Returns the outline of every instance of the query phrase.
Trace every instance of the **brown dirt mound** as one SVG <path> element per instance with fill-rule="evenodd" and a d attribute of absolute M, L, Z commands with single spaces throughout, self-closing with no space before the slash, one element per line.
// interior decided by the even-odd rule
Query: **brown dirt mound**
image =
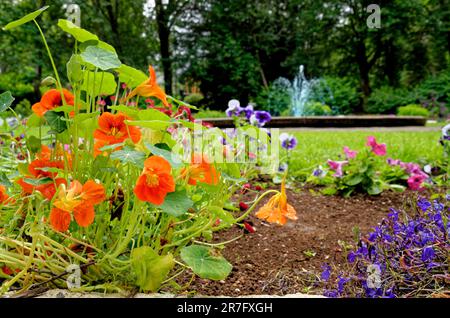
<path fill-rule="evenodd" d="M 227 244 L 222 254 L 233 266 L 232 272 L 225 281 L 210 281 L 196 277 L 185 292 L 207 295 L 218 295 L 235 296 L 255 294 L 266 294 L 281 295 L 300 292 L 321 294 L 321 290 L 315 286 L 316 277 L 322 272 L 321 268 L 324 263 L 329 263 L 339 267 L 346 259 L 345 245 L 355 243 L 355 228 L 365 234 L 387 215 L 390 207 L 400 209 L 407 202 L 413 200 L 418 194 L 407 191 L 403 193 L 385 192 L 378 196 L 357 195 L 350 198 L 345 198 L 334 196 L 323 196 L 307 190 L 299 192 L 288 191 L 289 203 L 293 205 L 297 211 L 298 221 L 290 221 L 283 227 L 267 223 L 251 216 L 247 219 L 255 225 L 256 233 L 244 235 L 241 239 Z M 243 234 L 242 228 L 236 227 L 216 234 L 214 242 L 226 241 Z M 185 284 L 189 281 L 191 275 L 187 274 L 178 283 Z"/>

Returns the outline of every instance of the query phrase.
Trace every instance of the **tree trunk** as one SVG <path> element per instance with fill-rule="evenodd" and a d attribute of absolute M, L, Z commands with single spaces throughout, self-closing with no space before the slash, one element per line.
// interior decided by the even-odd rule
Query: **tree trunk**
<path fill-rule="evenodd" d="M 385 68 L 384 72 L 386 75 L 388 79 L 390 87 L 391 86 L 396 87 L 398 84 L 398 76 L 397 78 L 398 71 L 396 54 L 394 45 L 392 39 L 390 39 L 384 44 L 385 50 Z"/>
<path fill-rule="evenodd" d="M 359 41 L 356 46 L 356 59 L 358 66 L 359 71 L 360 83 L 361 90 L 363 94 L 363 102 L 357 110 L 356 108 L 356 112 L 363 112 L 366 108 L 368 99 L 370 95 L 371 91 L 369 76 L 370 65 L 369 64 L 366 53 L 366 47 L 364 42 Z"/>
<path fill-rule="evenodd" d="M 40 88 L 42 77 L 42 66 L 40 65 L 39 64 L 36 68 L 36 76 L 34 80 L 33 81 L 33 88 L 34 100 L 40 100 L 41 96 Z"/>
<path fill-rule="evenodd" d="M 108 20 L 110 24 L 112 33 L 113 33 L 114 42 L 114 46 L 117 50 L 120 56 L 123 53 L 119 27 L 119 21 L 118 23 L 119 15 L 119 1 L 117 0 L 115 1 L 111 0 L 111 1 L 107 3 L 106 8 L 107 12 Z"/>
<path fill-rule="evenodd" d="M 172 65 L 170 47 L 170 36 L 169 19 L 168 14 L 165 9 L 162 3 L 162 0 L 155 0 L 156 15 L 156 19 L 157 23 L 159 40 L 160 44 L 160 52 L 161 56 L 164 75 L 164 85 L 166 94 L 172 95 Z"/>

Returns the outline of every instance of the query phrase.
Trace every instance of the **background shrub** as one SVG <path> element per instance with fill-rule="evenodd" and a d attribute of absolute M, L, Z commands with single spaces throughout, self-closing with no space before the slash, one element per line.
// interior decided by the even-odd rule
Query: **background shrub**
<path fill-rule="evenodd" d="M 428 117 L 429 115 L 429 111 L 425 108 L 417 104 L 412 104 L 404 106 L 398 108 L 397 111 L 397 115 L 402 116 L 419 116 Z"/>
<path fill-rule="evenodd" d="M 184 97 L 184 102 L 188 103 L 189 104 L 195 106 L 199 106 L 201 103 L 203 99 L 204 101 L 204 97 L 202 94 L 198 93 L 193 93 Z"/>
<path fill-rule="evenodd" d="M 368 103 L 366 111 L 369 113 L 378 114 L 385 114 L 387 113 L 394 114 L 396 109 L 401 106 L 417 103 L 417 98 L 414 92 L 409 91 L 406 89 L 396 88 L 385 86 L 375 90 L 374 90 L 368 100 Z"/>
<path fill-rule="evenodd" d="M 286 88 L 287 83 L 283 84 L 283 80 L 276 80 L 270 85 L 269 89 L 262 88 L 261 92 L 254 98 L 254 102 L 258 107 L 259 109 L 267 111 L 274 116 L 280 116 L 281 114 L 290 115 L 290 111 L 291 99 L 288 91 Z"/>
<path fill-rule="evenodd" d="M 358 83 L 355 83 L 355 81 L 349 78 L 345 78 L 335 77 L 326 76 L 318 85 L 322 92 L 322 100 L 321 100 L 324 104 L 329 105 L 331 109 L 333 114 L 349 114 L 354 112 L 358 107 L 361 102 L 361 96 L 358 90 Z"/>
<path fill-rule="evenodd" d="M 331 115 L 332 112 L 330 107 L 327 105 L 323 104 L 320 102 L 309 102 L 305 107 L 305 108 L 304 112 L 305 116 L 322 116 Z"/>
<path fill-rule="evenodd" d="M 224 112 L 220 111 L 205 109 L 200 109 L 199 112 L 194 115 L 196 119 L 205 118 L 221 118 L 226 117 L 226 114 Z"/>

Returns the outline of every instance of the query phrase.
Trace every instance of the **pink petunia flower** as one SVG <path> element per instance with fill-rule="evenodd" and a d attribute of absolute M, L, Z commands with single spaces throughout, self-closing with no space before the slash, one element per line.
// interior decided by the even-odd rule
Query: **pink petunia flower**
<path fill-rule="evenodd" d="M 378 144 L 374 136 L 368 136 L 367 140 L 367 146 L 369 146 L 372 148 L 372 152 L 376 155 L 379 156 L 384 156 L 386 153 L 386 144 Z"/>
<path fill-rule="evenodd" d="M 423 174 L 414 174 L 416 175 L 411 175 L 407 181 L 408 185 L 408 186 L 411 190 L 420 191 L 426 189 L 422 186 L 423 184 L 423 183 L 427 178 L 427 176 Z"/>
<path fill-rule="evenodd" d="M 343 166 L 347 164 L 349 162 L 347 161 L 336 161 L 328 160 L 327 162 L 331 169 L 335 171 L 335 174 L 332 176 L 338 177 L 342 177 L 343 175 L 343 169 L 342 171 Z"/>
<path fill-rule="evenodd" d="M 350 150 L 350 148 L 346 146 L 343 149 L 343 150 L 345 154 L 347 159 L 352 159 L 356 157 L 357 153 L 357 151 Z"/>

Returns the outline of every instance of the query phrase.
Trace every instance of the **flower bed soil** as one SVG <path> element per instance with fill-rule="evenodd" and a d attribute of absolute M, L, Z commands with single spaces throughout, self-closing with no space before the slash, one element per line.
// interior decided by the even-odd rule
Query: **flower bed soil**
<path fill-rule="evenodd" d="M 210 281 L 196 277 L 184 292 L 213 296 L 221 295 L 228 296 L 236 296 L 258 294 L 282 295 L 296 293 L 322 294 L 322 290 L 316 284 L 325 262 L 340 267 L 346 257 L 342 242 L 354 245 L 355 231 L 356 226 L 364 235 L 387 215 L 390 207 L 401 208 L 416 198 L 417 192 L 407 191 L 403 193 L 385 192 L 378 196 L 357 195 L 350 198 L 345 198 L 334 196 L 323 196 L 307 189 L 297 193 L 289 189 L 288 194 L 288 202 L 296 208 L 298 221 L 290 221 L 283 227 L 267 223 L 256 218 L 253 213 L 247 220 L 253 223 L 256 231 L 228 244 L 222 253 L 233 266 L 232 274 L 224 281 Z M 214 242 L 226 241 L 243 234 L 242 228 L 236 227 L 216 234 Z M 177 282 L 183 285 L 188 283 L 192 276 L 188 273 Z M 263 203 L 267 202 L 266 197 Z"/>

